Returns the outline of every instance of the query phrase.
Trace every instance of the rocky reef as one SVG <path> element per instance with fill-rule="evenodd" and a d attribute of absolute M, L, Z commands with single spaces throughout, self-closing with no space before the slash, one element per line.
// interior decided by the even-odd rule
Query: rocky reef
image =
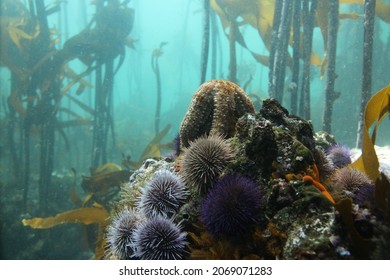
<path fill-rule="evenodd" d="M 346 172 L 350 152 L 330 154 L 337 143 L 333 137 L 323 132 L 315 133 L 310 122 L 291 114 L 274 99 L 265 99 L 259 112 L 255 112 L 249 98 L 242 89 L 230 82 L 213 80 L 202 85 L 195 95 L 180 128 L 181 151 L 177 158 L 149 159 L 133 173 L 128 183 L 122 186 L 120 199 L 111 215 L 112 222 L 108 228 L 106 258 L 156 259 L 388 259 L 390 245 L 385 236 L 389 234 L 387 217 L 376 208 L 374 194 L 375 184 L 358 171 Z M 123 219 L 124 212 L 137 216 L 138 225 L 130 224 L 127 230 L 117 222 L 119 218 Z M 113 232 L 121 232 L 120 238 L 113 238 Z M 338 162 L 347 162 L 343 166 Z"/>

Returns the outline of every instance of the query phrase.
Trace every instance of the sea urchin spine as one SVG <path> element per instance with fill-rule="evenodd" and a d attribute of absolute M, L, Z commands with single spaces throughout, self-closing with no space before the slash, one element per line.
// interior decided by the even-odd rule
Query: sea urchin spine
<path fill-rule="evenodd" d="M 171 217 L 177 213 L 179 209 L 184 203 L 189 194 L 181 178 L 177 175 L 167 170 L 160 170 L 154 174 L 152 179 L 145 187 L 142 191 L 142 195 L 138 206 L 145 215 L 145 216 L 150 217 L 160 215 L 167 217 Z"/>
<path fill-rule="evenodd" d="M 351 163 L 351 151 L 347 146 L 339 145 L 341 144 L 337 144 L 330 147 L 327 152 L 327 157 L 332 164 L 336 169 L 342 168 L 346 166 Z"/>
<path fill-rule="evenodd" d="M 238 237 L 248 232 L 255 224 L 259 219 L 259 211 L 261 204 L 261 193 L 255 182 L 245 177 L 234 175 L 227 175 L 220 179 L 212 190 L 208 194 L 201 208 L 201 219 L 208 231 L 214 236 L 220 236 L 228 238 L 233 238 Z"/>
<path fill-rule="evenodd" d="M 206 193 L 213 185 L 229 162 L 233 155 L 233 153 L 228 143 L 220 136 L 209 136 L 207 137 L 201 137 L 192 142 L 189 147 L 184 150 L 184 156 L 181 163 L 180 171 L 185 183 L 189 186 L 197 188 L 202 193 Z"/>
<path fill-rule="evenodd" d="M 172 220 L 161 216 L 154 216 L 137 227 L 133 234 L 133 241 L 134 257 L 136 257 L 145 260 L 176 260 L 183 259 L 188 254 L 187 249 L 186 233 L 181 231 L 180 226 L 174 224 Z"/>
<path fill-rule="evenodd" d="M 107 240 L 109 248 L 113 254 L 121 259 L 129 259 L 133 253 L 131 246 L 132 240 L 132 235 L 135 228 L 137 224 L 141 221 L 141 217 L 138 213 L 131 209 L 126 208 L 113 217 L 112 222 L 107 229 Z"/>

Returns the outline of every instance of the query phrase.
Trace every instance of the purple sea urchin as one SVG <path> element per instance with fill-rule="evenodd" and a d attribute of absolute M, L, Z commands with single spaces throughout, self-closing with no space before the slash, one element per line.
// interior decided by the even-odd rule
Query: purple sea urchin
<path fill-rule="evenodd" d="M 327 152 L 327 157 L 336 169 L 342 168 L 346 166 L 351 163 L 351 151 L 347 146 L 339 145 L 341 144 L 337 144 L 330 147 Z"/>
<path fill-rule="evenodd" d="M 360 186 L 356 193 L 354 202 L 359 205 L 362 206 L 367 204 L 371 206 L 375 205 L 374 193 L 375 189 L 375 188 L 373 184 L 365 184 L 361 186 Z"/>
<path fill-rule="evenodd" d="M 201 193 L 206 193 L 207 190 L 212 187 L 214 183 L 218 178 L 223 170 L 226 166 L 233 155 L 231 148 L 223 138 L 219 136 L 208 136 L 199 138 L 192 142 L 190 146 L 184 150 L 184 156 L 181 163 L 180 172 L 186 184 L 192 187 L 198 188 Z"/>
<path fill-rule="evenodd" d="M 179 209 L 184 203 L 189 194 L 181 178 L 175 174 L 167 170 L 162 170 L 155 173 L 152 179 L 145 187 L 142 191 L 142 195 L 140 199 L 139 207 L 144 214 L 148 217 L 159 215 L 166 217 L 171 217 L 176 214 Z"/>
<path fill-rule="evenodd" d="M 183 259 L 187 254 L 187 248 L 186 233 L 181 231 L 180 226 L 174 224 L 172 220 L 159 216 L 154 216 L 137 227 L 133 234 L 133 241 L 134 257 L 146 260 L 174 260 Z"/>
<path fill-rule="evenodd" d="M 133 253 L 131 246 L 132 240 L 132 234 L 137 224 L 141 221 L 141 217 L 138 213 L 131 209 L 124 209 L 112 218 L 112 222 L 107 229 L 107 239 L 108 245 L 112 253 L 121 259 L 129 259 Z"/>
<path fill-rule="evenodd" d="M 245 177 L 233 175 L 227 175 L 220 179 L 212 190 L 208 194 L 201 208 L 201 219 L 208 231 L 214 236 L 231 237 L 235 238 L 249 231 L 258 220 L 261 197 L 261 192 L 253 181 Z"/>
<path fill-rule="evenodd" d="M 373 183 L 366 174 L 357 169 L 349 167 L 345 167 L 335 171 L 331 178 L 334 185 L 332 191 L 338 196 L 344 197 L 348 197 L 352 198 L 356 203 L 355 198 L 357 198 L 359 202 L 364 202 L 369 197 L 368 193 L 373 191 L 374 187 Z M 355 196 L 358 195 L 358 197 Z"/>

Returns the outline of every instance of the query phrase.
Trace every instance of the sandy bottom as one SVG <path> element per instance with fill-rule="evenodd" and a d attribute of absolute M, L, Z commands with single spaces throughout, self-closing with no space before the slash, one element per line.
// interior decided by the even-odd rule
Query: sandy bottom
<path fill-rule="evenodd" d="M 375 148 L 380 164 L 380 171 L 384 173 L 389 180 L 390 178 L 390 146 L 375 146 Z M 352 149 L 352 161 L 353 161 L 359 157 L 361 153 L 361 150 L 357 149 Z"/>

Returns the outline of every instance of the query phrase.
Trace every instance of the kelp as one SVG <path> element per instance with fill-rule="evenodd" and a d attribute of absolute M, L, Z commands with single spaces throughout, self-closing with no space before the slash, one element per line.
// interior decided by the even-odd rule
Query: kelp
<path fill-rule="evenodd" d="M 369 239 L 364 239 L 359 233 L 356 229 L 354 225 L 354 220 L 352 216 L 352 201 L 347 198 L 336 203 L 335 207 L 339 212 L 346 227 L 349 236 L 354 247 L 353 248 L 357 257 L 363 259 L 367 259 L 372 251 L 373 251 L 375 247 L 373 242 Z"/>
<path fill-rule="evenodd" d="M 378 126 L 385 116 L 389 113 L 390 107 L 390 84 L 384 88 L 379 91 L 371 97 L 366 106 L 364 116 L 363 138 L 362 143 L 362 153 L 360 157 L 355 161 L 348 166 L 355 168 L 367 174 L 370 179 L 375 182 L 379 177 L 380 174 L 379 169 L 379 163 L 377 155 L 374 147 L 377 133 Z M 375 122 L 375 125 L 372 132 L 372 136 L 369 135 L 369 130 Z"/>
<path fill-rule="evenodd" d="M 77 223 L 85 225 L 98 224 L 99 226 L 96 244 L 95 253 L 95 259 L 101 259 L 104 254 L 104 248 L 105 244 L 104 233 L 106 228 L 109 224 L 109 214 L 107 210 L 101 205 L 95 202 L 94 201 L 92 207 L 88 207 L 75 209 L 64 212 L 51 217 L 41 218 L 23 219 L 22 222 L 24 226 L 28 226 L 34 229 L 48 229 L 60 225 L 72 223 Z"/>
<path fill-rule="evenodd" d="M 92 193 L 98 195 L 103 195 L 107 193 L 109 189 L 116 186 L 120 186 L 123 182 L 127 181 L 131 173 L 129 170 L 116 170 L 116 171 L 93 174 L 92 176 L 84 176 L 82 182 L 82 186 L 84 190 L 88 193 Z"/>
<path fill-rule="evenodd" d="M 81 208 L 64 212 L 51 217 L 41 218 L 23 219 L 22 222 L 24 226 L 28 226 L 35 229 L 46 229 L 54 227 L 60 225 L 70 223 L 79 223 L 83 224 L 88 225 L 95 223 L 99 223 L 103 226 L 107 226 L 109 222 L 108 221 L 109 214 L 107 210 L 102 206 L 96 203 L 95 202 L 94 207 Z"/>
<path fill-rule="evenodd" d="M 122 161 L 122 164 L 129 168 L 131 167 L 134 168 L 138 168 L 142 165 L 143 161 L 149 158 L 157 158 L 161 156 L 161 149 L 164 148 L 173 146 L 170 144 L 161 144 L 162 139 L 166 136 L 169 131 L 171 127 L 171 125 L 169 124 L 165 126 L 163 130 L 162 130 L 151 140 L 143 151 L 138 161 L 132 161 L 129 156 L 125 157 L 125 155 Z"/>
<path fill-rule="evenodd" d="M 382 20 L 387 23 L 390 23 L 390 5 L 386 4 L 382 1 L 380 0 L 376 0 L 376 5 L 375 12 L 378 17 Z M 340 3 L 351 4 L 355 4 L 364 5 L 364 0 L 340 0 Z"/>
<path fill-rule="evenodd" d="M 275 5 L 275 0 L 247 0 L 243 1 L 233 0 L 210 0 L 210 5 L 218 15 L 225 30 L 229 29 L 231 25 L 230 21 L 239 17 L 243 19 L 238 25 L 248 24 L 257 30 L 267 50 L 270 50 L 272 38 L 272 29 Z M 318 1 L 318 5 L 316 15 L 316 24 L 320 29 L 324 43 L 324 49 L 326 49 L 328 28 L 328 1 Z M 238 28 L 234 31 L 237 35 L 237 43 L 249 50 L 254 58 L 263 65 L 268 66 L 268 56 L 256 53 L 248 49 L 245 43 L 242 35 Z M 377 16 L 387 22 L 390 22 L 390 6 L 379 1 L 378 6 L 376 10 Z M 321 66 L 323 75 L 324 64 L 326 64 L 326 56 L 323 60 L 317 53 L 312 52 L 311 59 L 311 64 L 315 66 Z M 355 13 L 344 14 L 339 14 L 339 19 L 357 19 L 361 16 Z M 364 0 L 339 0 L 340 4 L 363 4 Z M 288 65 L 291 66 L 291 58 L 289 58 Z M 291 46 L 293 42 L 291 39 L 289 43 Z M 302 33 L 301 38 L 302 41 Z"/>
<path fill-rule="evenodd" d="M 375 183 L 375 206 L 378 210 L 382 212 L 384 217 L 388 224 L 389 222 L 390 224 L 390 183 L 388 178 L 383 174 L 381 174 L 380 179 L 379 177 Z"/>
<path fill-rule="evenodd" d="M 4 21 L 2 17 L 1 23 L 5 25 L 5 29 L 7 32 L 9 37 L 16 46 L 21 49 L 23 48 L 21 41 L 22 39 L 31 40 L 37 38 L 40 32 L 39 25 L 36 25 L 36 27 L 34 33 L 30 34 L 24 31 L 23 29 L 26 24 L 26 20 L 23 18 L 14 18 L 7 20 L 9 21 Z"/>
<path fill-rule="evenodd" d="M 193 232 L 188 233 L 191 239 L 190 254 L 190 259 L 209 260 L 223 260 L 258 259 L 262 259 L 259 255 L 252 253 L 251 246 L 247 244 L 242 244 L 238 245 L 228 240 L 220 239 L 216 239 L 211 236 L 207 231 L 204 230 L 197 234 Z"/>

